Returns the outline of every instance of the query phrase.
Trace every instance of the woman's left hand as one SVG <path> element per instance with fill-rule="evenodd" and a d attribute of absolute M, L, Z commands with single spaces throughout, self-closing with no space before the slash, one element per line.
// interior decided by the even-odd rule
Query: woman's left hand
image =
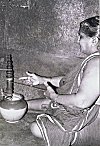
<path fill-rule="evenodd" d="M 56 94 L 54 90 L 48 85 L 47 87 L 47 91 L 45 92 L 44 93 L 45 96 L 50 99 L 56 101 L 57 96 L 58 98 L 58 94 Z"/>

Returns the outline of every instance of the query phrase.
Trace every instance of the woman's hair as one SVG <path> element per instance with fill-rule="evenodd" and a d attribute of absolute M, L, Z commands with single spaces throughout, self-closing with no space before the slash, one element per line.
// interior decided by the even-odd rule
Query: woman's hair
<path fill-rule="evenodd" d="M 82 32 L 83 33 L 87 36 L 92 37 L 97 35 L 99 37 L 100 36 L 99 31 L 99 16 L 96 16 L 89 18 L 81 22 L 80 25 L 79 34 Z"/>

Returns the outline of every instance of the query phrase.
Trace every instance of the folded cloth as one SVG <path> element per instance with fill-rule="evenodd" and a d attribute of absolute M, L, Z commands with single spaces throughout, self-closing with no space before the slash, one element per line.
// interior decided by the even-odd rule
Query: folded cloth
<path fill-rule="evenodd" d="M 41 132 L 46 144 L 46 146 L 69 146 L 72 138 L 72 130 L 75 134 L 76 131 L 73 131 L 73 129 L 77 124 L 78 122 L 83 120 L 86 116 L 87 112 L 87 110 L 85 111 L 79 108 L 73 108 L 73 109 L 68 107 L 68 108 L 65 107 L 61 105 L 58 106 L 60 107 L 52 111 L 52 109 L 50 114 L 50 108 L 48 113 L 48 110 L 47 113 L 38 115 L 37 118 L 37 123 L 41 131 Z"/>

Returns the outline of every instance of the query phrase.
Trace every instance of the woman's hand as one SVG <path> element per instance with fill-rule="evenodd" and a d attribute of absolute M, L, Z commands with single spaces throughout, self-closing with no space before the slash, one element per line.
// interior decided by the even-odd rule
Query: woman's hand
<path fill-rule="evenodd" d="M 59 107 L 58 103 L 56 101 L 58 97 L 58 93 L 57 95 L 54 90 L 53 90 L 51 86 L 47 86 L 47 90 L 48 91 L 44 92 L 44 95 L 52 101 L 51 104 L 51 108 L 54 109 L 58 109 Z M 48 82 L 47 81 L 47 83 L 48 83 Z"/>
<path fill-rule="evenodd" d="M 32 73 L 26 72 L 27 76 L 28 77 L 20 77 L 19 80 L 24 80 L 26 84 L 31 85 L 45 84 L 43 83 L 45 82 L 43 78 L 44 77 L 39 76 L 34 73 Z"/>
<path fill-rule="evenodd" d="M 45 96 L 50 99 L 56 101 L 56 100 L 58 96 L 58 94 L 56 94 L 54 90 L 53 90 L 51 86 L 47 85 L 49 86 L 45 86 L 47 87 L 47 91 L 45 92 L 44 93 Z M 48 82 L 47 83 L 48 85 Z"/>

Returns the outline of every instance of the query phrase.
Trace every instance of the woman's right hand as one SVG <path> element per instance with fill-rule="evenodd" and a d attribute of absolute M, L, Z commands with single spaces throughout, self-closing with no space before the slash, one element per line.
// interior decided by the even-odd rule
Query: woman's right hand
<path fill-rule="evenodd" d="M 30 85 L 34 85 L 43 84 L 44 82 L 44 81 L 43 77 L 39 76 L 34 73 L 32 73 L 26 72 L 27 76 L 28 77 L 20 77 L 19 80 L 23 80 L 26 84 Z"/>

